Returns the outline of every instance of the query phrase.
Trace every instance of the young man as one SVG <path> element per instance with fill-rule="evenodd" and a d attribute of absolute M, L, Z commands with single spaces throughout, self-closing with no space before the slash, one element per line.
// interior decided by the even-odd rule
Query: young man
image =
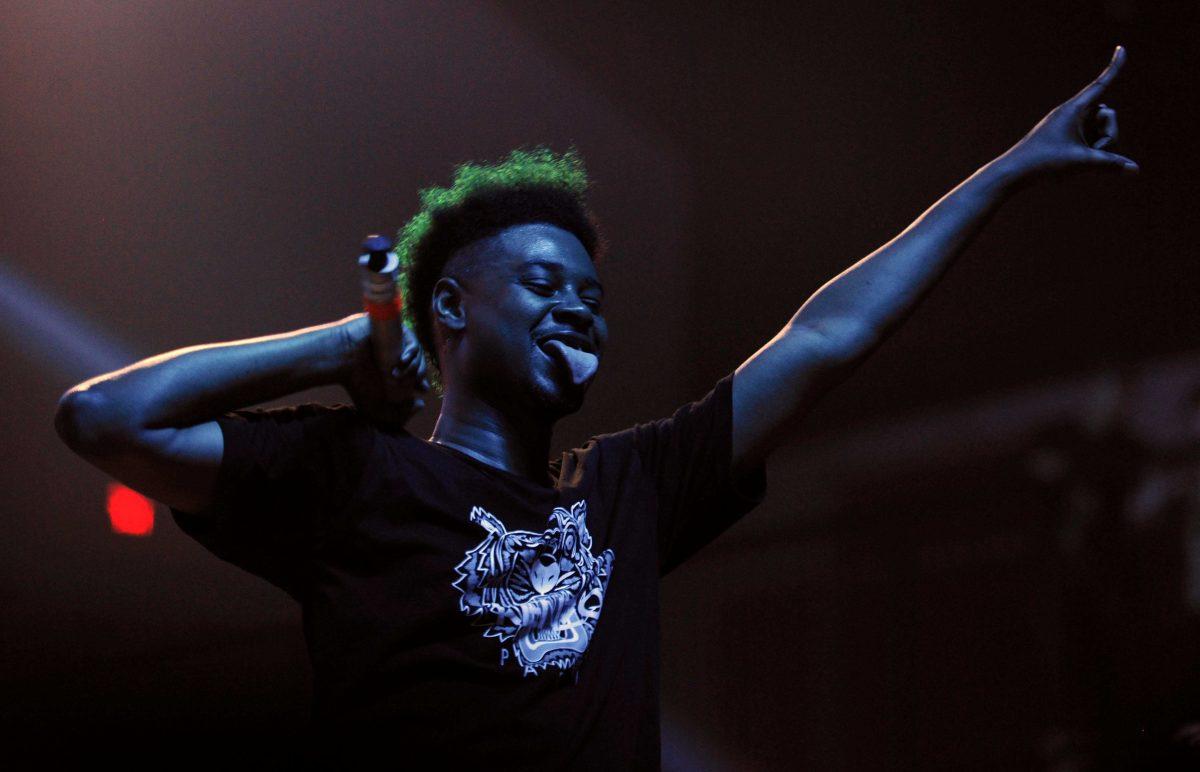
<path fill-rule="evenodd" d="M 386 402 L 364 314 L 286 334 L 180 349 L 87 381 L 64 394 L 55 424 L 61 436 L 77 453 L 123 482 L 169 505 L 179 526 L 219 556 L 273 582 L 300 602 L 314 675 L 314 719 L 334 755 L 386 750 L 396 762 L 473 760 L 491 767 L 654 768 L 659 764 L 658 580 L 764 499 L 766 459 L 822 394 L 849 373 L 906 317 L 1007 195 L 1031 179 L 1086 167 L 1136 171 L 1133 161 L 1102 149 L 1116 139 L 1116 112 L 1097 101 L 1125 60 L 1121 47 L 1098 78 L 1046 116 L 1022 140 L 953 189 L 895 238 L 824 285 L 766 344 L 698 400 L 682 405 L 669 417 L 599 436 L 550 458 L 553 423 L 581 407 L 608 340 L 598 268 L 604 245 L 584 201 L 586 178 L 574 153 L 516 152 L 497 166 L 462 165 L 451 188 L 421 191 L 423 209 L 404 229 L 398 246 L 408 328 L 395 379 L 409 397 L 401 404 Z M 244 409 L 249 405 L 329 382 L 344 385 L 355 404 Z M 432 436 L 415 437 L 402 426 L 432 387 L 444 396 Z"/>

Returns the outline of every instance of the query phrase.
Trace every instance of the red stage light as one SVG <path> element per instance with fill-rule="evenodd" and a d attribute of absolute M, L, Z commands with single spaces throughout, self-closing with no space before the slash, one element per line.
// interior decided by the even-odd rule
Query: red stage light
<path fill-rule="evenodd" d="M 107 509 L 112 530 L 117 533 L 140 536 L 148 535 L 153 532 L 154 520 L 154 506 L 150 500 L 133 490 L 121 484 L 109 482 L 107 493 Z"/>

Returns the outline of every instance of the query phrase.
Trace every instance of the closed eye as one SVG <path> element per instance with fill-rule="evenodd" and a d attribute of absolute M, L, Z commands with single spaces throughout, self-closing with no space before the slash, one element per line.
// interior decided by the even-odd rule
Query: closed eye
<path fill-rule="evenodd" d="M 554 294 L 555 290 L 553 286 L 547 284 L 534 282 L 524 282 L 525 286 L 540 295 L 549 296 Z M 591 298 L 582 298 L 583 302 L 596 314 L 600 314 L 602 303 L 598 300 Z"/>
<path fill-rule="evenodd" d="M 550 285 L 526 282 L 526 286 L 540 294 L 544 293 L 548 295 L 553 293 L 553 289 Z"/>

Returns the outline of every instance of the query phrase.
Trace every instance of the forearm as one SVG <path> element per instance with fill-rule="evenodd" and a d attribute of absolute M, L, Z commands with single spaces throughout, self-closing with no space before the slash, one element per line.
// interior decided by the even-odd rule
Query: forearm
<path fill-rule="evenodd" d="M 933 204 L 897 236 L 826 283 L 803 304 L 790 321 L 790 327 L 820 336 L 832 358 L 846 362 L 860 359 L 897 328 L 944 273 L 954 259 L 961 254 L 1007 196 L 1024 180 L 1004 155 L 986 164 Z"/>
<path fill-rule="evenodd" d="M 150 357 L 113 372 L 100 375 L 72 387 L 61 397 L 59 422 L 90 423 L 88 427 L 76 427 L 74 431 L 94 435 L 148 428 L 190 425 L 235 409 L 263 402 L 312 387 L 341 382 L 347 363 L 346 337 L 340 328 L 347 319 L 288 332 L 228 342 L 190 346 Z"/>

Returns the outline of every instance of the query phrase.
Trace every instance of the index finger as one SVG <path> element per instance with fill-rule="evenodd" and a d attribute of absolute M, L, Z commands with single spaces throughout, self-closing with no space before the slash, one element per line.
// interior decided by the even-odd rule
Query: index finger
<path fill-rule="evenodd" d="M 1111 60 L 1099 76 L 1074 96 L 1071 101 L 1078 107 L 1082 108 L 1089 105 L 1098 99 L 1115 77 L 1122 67 L 1126 57 L 1124 46 L 1118 45 L 1115 50 Z"/>

